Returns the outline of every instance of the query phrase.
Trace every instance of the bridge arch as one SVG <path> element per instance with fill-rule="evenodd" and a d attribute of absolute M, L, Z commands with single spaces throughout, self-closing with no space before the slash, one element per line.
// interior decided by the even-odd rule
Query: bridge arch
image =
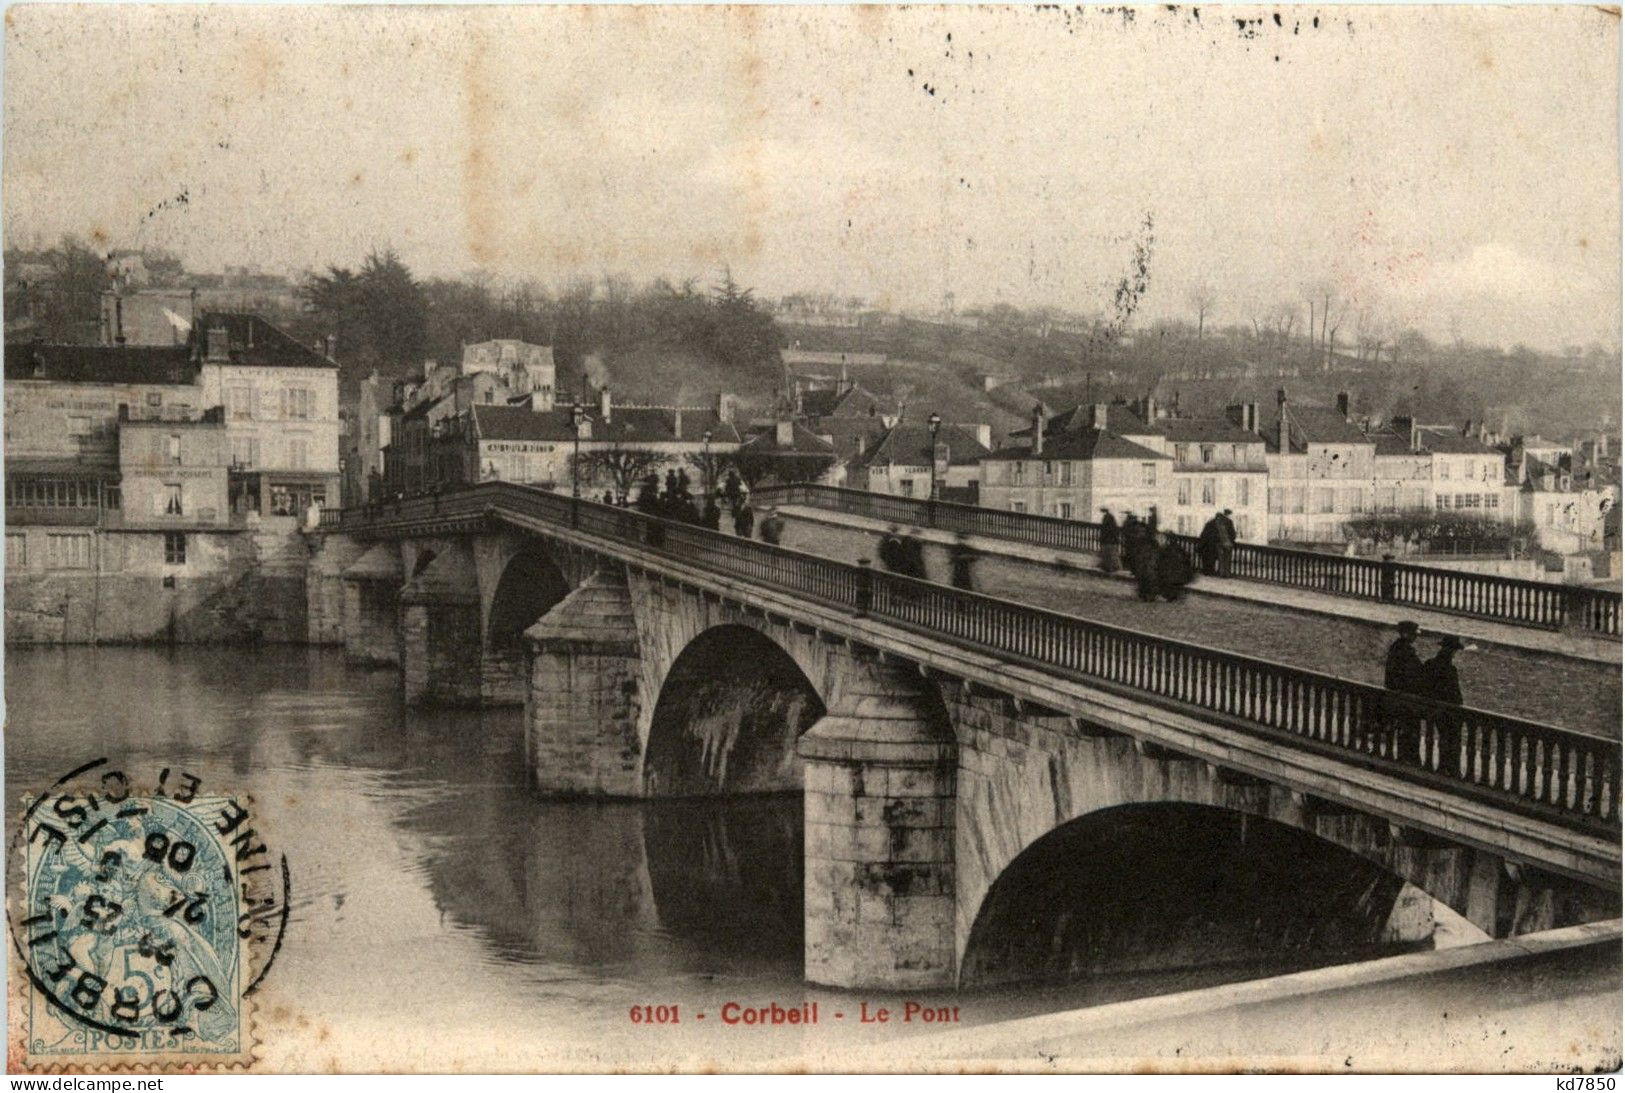
<path fill-rule="evenodd" d="M 1217 806 L 1171 801 L 1110 806 L 1064 822 L 1024 848 L 995 879 L 977 909 L 959 965 L 959 983 L 965 987 L 1017 982 L 1063 982 L 1098 975 L 1152 974 L 1231 964 L 1277 968 L 1309 966 L 1373 955 L 1379 949 L 1426 942 L 1433 930 L 1432 904 L 1401 876 L 1349 848 L 1293 825 Z"/>
<path fill-rule="evenodd" d="M 795 657 L 762 630 L 737 622 L 725 622 L 703 630 L 684 645 L 663 675 L 650 717 L 644 752 L 643 785 L 647 796 L 706 796 L 797 791 L 802 788 L 802 765 L 796 753 L 796 740 L 826 712 L 824 700 Z"/>
<path fill-rule="evenodd" d="M 485 623 L 485 641 L 488 648 L 523 653 L 523 632 L 568 595 L 572 585 L 544 540 L 532 538 L 521 544 L 505 562 L 489 599 Z"/>

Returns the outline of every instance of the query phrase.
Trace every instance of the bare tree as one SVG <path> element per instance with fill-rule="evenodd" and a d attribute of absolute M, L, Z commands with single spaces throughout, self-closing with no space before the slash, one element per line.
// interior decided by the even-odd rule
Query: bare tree
<path fill-rule="evenodd" d="M 1208 281 L 1200 281 L 1191 288 L 1187 295 L 1187 303 L 1195 311 L 1197 320 L 1197 341 L 1202 341 L 1205 327 L 1205 320 L 1217 303 L 1217 290 Z"/>
<path fill-rule="evenodd" d="M 629 447 L 616 444 L 607 448 L 593 449 L 583 452 L 576 458 L 575 472 L 583 486 L 595 484 L 606 478 L 612 483 L 617 496 L 630 496 L 632 486 L 652 471 L 656 471 L 666 460 L 662 454 L 648 449 Z"/>

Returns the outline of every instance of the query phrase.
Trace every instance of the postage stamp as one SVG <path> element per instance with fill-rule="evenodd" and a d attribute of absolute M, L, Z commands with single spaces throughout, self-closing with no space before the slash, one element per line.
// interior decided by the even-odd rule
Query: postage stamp
<path fill-rule="evenodd" d="M 14 846 L 7 908 L 14 949 L 12 1062 L 31 1069 L 248 1066 L 253 1060 L 252 993 L 274 959 L 287 919 L 287 865 L 273 856 L 254 825 L 251 801 L 204 790 L 199 779 L 183 771 L 161 768 L 152 789 L 137 790 L 130 776 L 99 761 L 74 770 L 46 792 L 28 799 Z"/>

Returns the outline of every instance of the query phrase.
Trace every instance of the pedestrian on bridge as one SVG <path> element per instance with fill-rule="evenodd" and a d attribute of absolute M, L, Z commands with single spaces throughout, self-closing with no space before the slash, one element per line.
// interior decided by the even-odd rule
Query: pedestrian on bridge
<path fill-rule="evenodd" d="M 1154 590 L 1153 597 L 1159 595 L 1169 602 L 1177 602 L 1183 597 L 1185 588 L 1194 578 L 1194 571 L 1183 545 L 1168 536 L 1160 536 L 1156 552 Z"/>
<path fill-rule="evenodd" d="M 733 522 L 736 535 L 743 538 L 751 538 L 753 534 L 755 519 L 753 510 L 748 501 L 741 501 L 734 506 L 733 513 Z"/>
<path fill-rule="evenodd" d="M 708 497 L 702 517 L 702 522 L 706 528 L 716 531 L 721 531 L 721 510 L 715 498 Z"/>
<path fill-rule="evenodd" d="M 1470 648 L 1454 635 L 1445 635 L 1436 654 L 1423 664 L 1421 678 L 1423 695 L 1446 708 L 1430 712 L 1438 744 L 1438 771 L 1464 777 L 1467 765 L 1461 753 L 1461 716 L 1449 707 L 1461 707 L 1463 700 L 1459 672 L 1453 660 L 1457 652 Z"/>
<path fill-rule="evenodd" d="M 980 553 L 970 546 L 966 535 L 962 532 L 956 535 L 955 541 L 950 550 L 950 559 L 951 579 L 953 587 L 974 592 L 973 570 Z"/>
<path fill-rule="evenodd" d="M 784 520 L 775 509 L 769 509 L 766 516 L 761 524 L 760 532 L 762 541 L 771 545 L 780 545 L 784 526 Z"/>
<path fill-rule="evenodd" d="M 1219 535 L 1218 542 L 1217 575 L 1224 578 L 1230 577 L 1232 560 L 1235 545 L 1238 539 L 1238 533 L 1232 517 L 1232 509 L 1225 509 L 1217 518 Z"/>
<path fill-rule="evenodd" d="M 1205 523 L 1197 538 L 1197 553 L 1202 572 L 1209 575 L 1217 574 L 1219 567 L 1220 543 L 1221 535 L 1220 518 L 1217 514 Z"/>
<path fill-rule="evenodd" d="M 904 574 L 920 580 L 928 580 L 922 540 L 917 535 L 911 532 L 901 536 L 901 556 Z"/>
<path fill-rule="evenodd" d="M 1119 569 L 1122 544 L 1122 534 L 1116 520 L 1109 509 L 1101 508 L 1102 516 L 1100 538 L 1100 569 L 1107 574 L 1113 574 Z"/>
<path fill-rule="evenodd" d="M 877 546 L 876 557 L 880 564 L 886 571 L 894 573 L 906 573 L 906 549 L 899 535 L 899 525 L 889 525 Z"/>
<path fill-rule="evenodd" d="M 1390 694 L 1383 699 L 1382 718 L 1394 759 L 1416 761 L 1419 753 L 1420 730 L 1419 711 L 1401 696 L 1420 696 L 1423 692 L 1423 664 L 1414 646 L 1421 629 L 1414 621 L 1404 620 L 1397 624 L 1398 635 L 1388 648 L 1385 660 L 1384 687 Z"/>

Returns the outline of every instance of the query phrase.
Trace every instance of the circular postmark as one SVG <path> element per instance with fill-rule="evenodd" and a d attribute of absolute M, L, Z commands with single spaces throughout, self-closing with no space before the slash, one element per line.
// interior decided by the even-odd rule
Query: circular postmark
<path fill-rule="evenodd" d="M 96 1056 L 138 1057 L 144 1064 L 166 1056 L 187 1064 L 250 1059 L 250 998 L 274 962 L 288 919 L 289 870 L 285 858 L 274 855 L 255 826 L 251 801 L 210 790 L 197 776 L 176 768 L 159 768 L 146 783 L 100 759 L 74 769 L 27 803 L 11 849 L 8 914 L 24 998 L 23 1046 L 30 1063 L 86 1063 Z"/>

